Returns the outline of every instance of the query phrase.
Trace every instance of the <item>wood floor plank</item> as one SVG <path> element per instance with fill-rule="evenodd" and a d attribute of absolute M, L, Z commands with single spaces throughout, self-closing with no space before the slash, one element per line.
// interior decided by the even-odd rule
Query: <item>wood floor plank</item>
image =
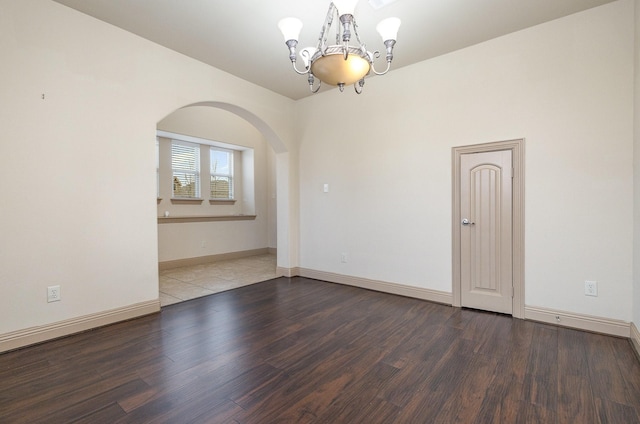
<path fill-rule="evenodd" d="M 548 409 L 543 406 L 524 401 L 521 401 L 518 406 L 517 411 L 516 419 L 514 422 L 518 423 L 537 424 L 546 424 L 559 422 L 555 411 Z M 589 423 L 598 422 L 590 420 Z M 576 422 L 572 420 L 568 423 Z M 617 422 L 616 420 L 611 422 Z"/>
<path fill-rule="evenodd" d="M 520 404 L 525 401 L 520 400 L 521 384 L 516 378 L 505 376 L 500 376 L 493 379 L 486 391 L 476 415 L 469 423 L 479 424 L 492 423 L 499 424 L 518 423 L 518 412 Z"/>
<path fill-rule="evenodd" d="M 588 342 L 585 347 L 588 357 L 588 371 L 594 397 L 602 400 L 604 405 L 608 405 L 609 401 L 615 404 L 623 405 L 637 403 L 635 399 L 634 400 L 628 399 L 628 389 L 626 373 L 619 368 L 615 352 L 619 348 L 617 339 L 601 335 L 593 334 L 588 337 Z"/>
<path fill-rule="evenodd" d="M 75 424 L 84 424 L 107 423 L 112 423 L 126 416 L 126 412 L 121 409 L 117 403 L 112 403 L 104 406 L 98 410 L 94 411 L 68 422 Z M 47 422 L 53 422 L 52 420 Z"/>
<path fill-rule="evenodd" d="M 341 408 L 331 405 L 332 408 L 327 411 L 314 422 L 319 423 L 356 423 L 358 422 L 372 424 L 382 424 L 399 422 L 397 418 L 399 414 L 400 408 L 379 398 L 363 396 L 358 396 L 353 402 L 341 404 Z"/>
<path fill-rule="evenodd" d="M 619 339 L 614 347 L 614 352 L 618 367 L 624 376 L 624 381 L 626 388 L 626 394 L 627 404 L 634 407 L 636 410 L 640 410 L 640 362 L 639 358 L 635 352 L 630 340 L 625 340 Z"/>
<path fill-rule="evenodd" d="M 154 423 L 206 423 L 227 424 L 284 423 L 574 423 L 640 423 L 640 364 L 627 340 L 572 330 L 480 311 L 469 310 L 298 277 L 276 279 L 165 307 L 161 313 L 121 323 L 0 355 L 0 422 Z"/>
<path fill-rule="evenodd" d="M 605 399 L 597 398 L 595 402 L 595 408 L 597 412 L 597 416 L 600 423 L 640 423 L 640 415 L 637 410 L 629 406 L 621 404 Z"/>
<path fill-rule="evenodd" d="M 128 382 L 118 386 L 114 386 L 104 383 L 85 389 L 82 396 L 75 396 L 69 395 L 65 397 L 65 404 L 69 405 L 58 410 L 49 411 L 42 416 L 49 422 L 70 422 L 77 419 L 79 416 L 82 421 L 90 417 L 104 417 L 106 413 L 114 420 L 125 415 L 125 411 L 119 407 L 118 402 L 134 394 L 148 389 L 148 385 L 141 380 L 137 379 Z"/>
<path fill-rule="evenodd" d="M 594 399 L 588 376 L 584 376 L 584 370 L 588 370 L 588 356 L 585 348 L 587 333 L 569 329 L 558 329 L 558 369 L 563 371 L 558 371 L 558 419 L 565 422 L 572 420 L 579 422 L 585 422 L 596 414 Z"/>
<path fill-rule="evenodd" d="M 492 382 L 492 378 L 495 374 L 498 361 L 494 358 L 488 357 L 481 354 L 476 354 L 469 357 L 467 363 L 458 371 L 457 375 L 461 377 L 457 381 L 455 389 L 448 393 L 441 409 L 437 416 L 436 420 L 444 422 L 472 422 L 477 414 L 482 404 L 488 389 Z"/>
<path fill-rule="evenodd" d="M 558 346 L 557 335 L 558 331 L 556 327 L 546 326 L 541 325 L 535 328 L 527 362 L 526 371 L 523 388 L 523 399 L 531 404 L 539 406 L 545 410 L 556 411 L 558 400 L 557 392 L 558 382 Z"/>

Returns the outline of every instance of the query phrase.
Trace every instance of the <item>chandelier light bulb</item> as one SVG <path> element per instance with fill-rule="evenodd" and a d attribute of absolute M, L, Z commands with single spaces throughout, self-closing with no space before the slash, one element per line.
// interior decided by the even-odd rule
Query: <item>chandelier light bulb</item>
<path fill-rule="evenodd" d="M 297 18 L 292 17 L 288 17 L 280 20 L 278 26 L 284 37 L 284 41 L 286 42 L 290 40 L 298 40 L 303 24 L 301 20 Z"/>
<path fill-rule="evenodd" d="M 381 37 L 383 42 L 390 40 L 397 40 L 397 33 L 401 23 L 400 19 L 396 17 L 391 17 L 383 20 L 376 26 L 376 30 L 377 30 Z"/>
<path fill-rule="evenodd" d="M 358 1 L 359 0 L 334 0 L 333 3 L 337 9 L 340 16 L 347 14 L 354 15 L 355 11 L 355 7 Z"/>

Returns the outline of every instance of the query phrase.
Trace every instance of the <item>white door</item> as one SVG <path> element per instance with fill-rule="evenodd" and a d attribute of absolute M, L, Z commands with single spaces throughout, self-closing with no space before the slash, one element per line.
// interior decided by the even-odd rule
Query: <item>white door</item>
<path fill-rule="evenodd" d="M 461 288 L 461 305 L 467 307 L 510 314 L 513 312 L 512 217 L 512 150 L 486 152 L 462 154 L 460 165 L 460 226 L 461 268 L 460 272 Z"/>

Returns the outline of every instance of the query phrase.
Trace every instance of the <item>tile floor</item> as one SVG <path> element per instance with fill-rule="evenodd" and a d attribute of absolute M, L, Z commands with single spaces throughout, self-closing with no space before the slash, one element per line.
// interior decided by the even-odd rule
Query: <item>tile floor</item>
<path fill-rule="evenodd" d="M 161 307 L 184 301 L 271 279 L 276 278 L 276 254 L 264 254 L 244 258 L 214 262 L 207 264 L 176 268 L 160 271 L 160 297 Z"/>

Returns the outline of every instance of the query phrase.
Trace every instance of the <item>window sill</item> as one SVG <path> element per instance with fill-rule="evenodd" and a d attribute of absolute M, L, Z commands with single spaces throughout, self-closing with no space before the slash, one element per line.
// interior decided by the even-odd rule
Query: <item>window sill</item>
<path fill-rule="evenodd" d="M 210 206 L 211 205 L 234 205 L 236 202 L 236 200 L 234 199 L 209 199 Z"/>
<path fill-rule="evenodd" d="M 202 203 L 204 199 L 200 198 L 171 198 L 171 203 L 174 204 L 202 204 Z"/>
<path fill-rule="evenodd" d="M 218 215 L 216 216 L 180 216 L 158 217 L 158 224 L 177 223 L 209 222 L 216 221 L 234 221 L 255 220 L 257 216 L 255 215 Z"/>

